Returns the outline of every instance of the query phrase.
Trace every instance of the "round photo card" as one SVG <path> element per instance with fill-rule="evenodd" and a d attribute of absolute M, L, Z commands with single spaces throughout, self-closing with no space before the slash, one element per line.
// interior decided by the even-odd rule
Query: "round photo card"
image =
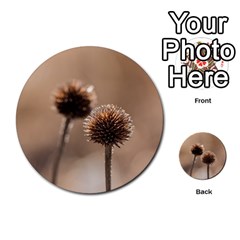
<path fill-rule="evenodd" d="M 226 159 L 226 151 L 224 146 L 220 139 L 212 134 L 204 132 L 200 132 L 192 135 L 185 140 L 181 147 L 179 155 L 181 165 L 183 169 L 187 174 L 193 178 L 203 180 L 207 180 L 212 178 L 219 174 L 222 170 L 225 165 Z"/>
<path fill-rule="evenodd" d="M 108 192 L 124 185 L 136 178 L 148 165 L 156 153 L 161 139 L 163 128 L 163 111 L 161 99 L 156 88 L 147 73 L 136 63 L 125 55 L 109 49 L 98 47 L 80 47 L 67 50 L 59 53 L 50 58 L 38 67 L 29 78 L 23 89 L 18 103 L 16 119 L 19 140 L 26 157 L 35 170 L 46 179 L 60 188 L 79 193 L 93 193 Z"/>

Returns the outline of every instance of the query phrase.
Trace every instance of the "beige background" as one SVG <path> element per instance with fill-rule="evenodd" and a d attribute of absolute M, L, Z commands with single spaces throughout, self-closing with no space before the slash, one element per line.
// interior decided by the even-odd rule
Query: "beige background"
<path fill-rule="evenodd" d="M 95 47 L 82 47 L 68 50 L 60 53 L 47 60 L 33 73 L 23 89 L 17 108 L 17 128 L 19 140 L 26 157 L 35 169 L 45 178 L 50 180 L 53 161 L 59 139 L 59 132 L 63 117 L 52 109 L 53 102 L 52 93 L 57 87 L 72 79 L 79 79 L 85 84 L 93 84 L 98 97 L 97 105 L 112 103 L 121 107 L 132 116 L 135 128 L 132 138 L 119 149 L 114 147 L 112 179 L 112 188 L 117 188 L 130 181 L 143 171 L 155 154 L 161 138 L 163 126 L 163 114 L 161 101 L 157 91 L 151 80 L 141 67 L 124 55 L 108 49 Z M 74 125 L 71 131 L 69 142 L 66 146 L 61 161 L 58 184 L 62 188 L 77 192 L 92 193 L 105 191 L 104 172 L 104 149 L 101 145 L 87 142 L 82 129 L 82 120 L 74 120 Z"/>

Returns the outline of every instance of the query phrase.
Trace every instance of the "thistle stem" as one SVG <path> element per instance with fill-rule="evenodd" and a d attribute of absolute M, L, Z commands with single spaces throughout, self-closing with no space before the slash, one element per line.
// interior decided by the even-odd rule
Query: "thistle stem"
<path fill-rule="evenodd" d="M 105 178 L 106 190 L 107 192 L 111 190 L 111 177 L 112 161 L 112 150 L 113 146 L 110 144 L 111 145 L 106 145 L 105 148 Z"/>
<path fill-rule="evenodd" d="M 196 156 L 195 154 L 192 162 L 192 165 L 190 171 L 190 176 L 192 176 L 193 169 L 196 161 Z"/>
<path fill-rule="evenodd" d="M 60 162 L 63 152 L 66 142 L 66 138 L 68 134 L 69 129 L 69 125 L 71 121 L 71 119 L 72 118 L 68 117 L 65 119 L 63 131 L 61 134 L 61 138 L 59 143 L 57 152 L 53 167 L 52 179 L 52 183 L 55 184 L 56 184 L 59 170 Z"/>
<path fill-rule="evenodd" d="M 207 164 L 207 179 L 209 179 L 209 178 L 210 173 L 209 175 L 210 170 L 210 164 Z"/>

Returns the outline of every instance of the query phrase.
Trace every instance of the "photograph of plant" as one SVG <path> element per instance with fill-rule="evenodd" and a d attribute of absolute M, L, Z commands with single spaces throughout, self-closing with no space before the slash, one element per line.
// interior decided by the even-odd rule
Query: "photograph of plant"
<path fill-rule="evenodd" d="M 69 132 L 70 124 L 73 119 L 86 117 L 91 113 L 93 103 L 96 98 L 95 92 L 93 90 L 93 86 L 82 86 L 80 81 L 73 80 L 64 86 L 60 88 L 58 88 L 54 95 L 54 100 L 55 100 L 54 104 L 58 112 L 65 117 L 63 125 L 63 129 L 61 132 L 61 138 L 55 160 L 53 166 L 52 183 L 56 184 L 60 161 L 62 156 L 65 144 L 67 142 L 67 138 L 70 133 Z"/>
<path fill-rule="evenodd" d="M 120 144 L 123 144 L 123 142 L 129 140 L 132 134 L 133 130 L 133 126 L 131 118 L 124 110 L 116 106 L 112 105 L 102 105 L 92 111 L 90 115 L 85 119 L 84 126 L 86 134 L 90 141 L 101 144 L 105 147 L 105 175 L 106 191 L 111 191 L 111 179 L 112 157 L 113 147 L 114 145 L 120 148 Z"/>
<path fill-rule="evenodd" d="M 141 174 L 151 161 L 157 150 L 162 137 L 163 125 L 163 112 L 162 103 L 158 92 L 152 81 L 145 71 L 136 63 L 125 55 L 109 49 L 98 47 L 78 47 L 61 52 L 50 58 L 38 67 L 32 74 L 25 85 L 19 99 L 16 116 L 17 131 L 20 144 L 26 157 L 35 170 L 43 177 L 53 184 L 63 189 L 79 193 L 98 193 L 111 191 L 127 184 Z"/>
<path fill-rule="evenodd" d="M 192 135 L 184 141 L 181 147 L 179 155 L 181 165 L 184 171 L 190 176 L 194 178 L 203 180 L 212 178 L 221 172 L 225 164 L 226 160 L 226 151 L 224 146 L 222 142 L 215 136 L 209 133 L 201 132 Z"/>

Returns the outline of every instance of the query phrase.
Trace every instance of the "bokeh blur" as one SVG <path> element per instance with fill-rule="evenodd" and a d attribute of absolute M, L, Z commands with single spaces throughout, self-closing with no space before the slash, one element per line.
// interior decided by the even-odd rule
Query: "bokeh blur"
<path fill-rule="evenodd" d="M 219 139 L 215 136 L 213 134 L 202 132 L 200 132 L 192 135 L 185 140 L 181 147 L 179 155 L 181 165 L 184 171 L 189 175 L 193 160 L 194 156 L 191 151 L 191 147 L 195 144 L 199 144 L 204 146 L 204 151 L 209 151 L 213 152 L 216 156 L 215 162 L 211 165 L 209 171 L 211 179 L 213 177 L 220 173 L 224 166 L 226 161 L 226 151 L 224 146 L 220 139 Z M 202 162 L 201 160 L 201 156 L 197 156 L 195 164 L 193 169 L 192 176 L 194 178 L 198 179 L 203 180 L 207 179 L 207 165 Z"/>
<path fill-rule="evenodd" d="M 60 86 L 73 79 L 79 80 L 86 84 L 94 86 L 97 96 L 97 106 L 104 104 L 114 104 L 124 109 L 133 118 L 134 130 L 131 139 L 120 148 L 114 148 L 113 156 L 112 183 L 112 189 L 117 188 L 129 182 L 141 173 L 153 158 L 161 139 L 163 127 L 163 110 L 160 97 L 151 79 L 141 67 L 129 58 L 124 55 L 109 49 L 97 47 L 79 47 L 62 52 L 50 58 L 34 71 L 25 85 L 20 97 L 17 110 L 17 131 L 21 146 L 28 160 L 38 173 L 48 180 L 51 179 L 53 162 L 57 149 L 63 118 L 53 107 L 53 92 Z M 104 164 L 104 148 L 99 144 L 87 142 L 83 132 L 82 119 L 73 120 L 73 125 L 68 143 L 65 147 L 61 161 L 57 185 L 61 188 L 80 193 L 96 193 L 105 191 Z"/>

